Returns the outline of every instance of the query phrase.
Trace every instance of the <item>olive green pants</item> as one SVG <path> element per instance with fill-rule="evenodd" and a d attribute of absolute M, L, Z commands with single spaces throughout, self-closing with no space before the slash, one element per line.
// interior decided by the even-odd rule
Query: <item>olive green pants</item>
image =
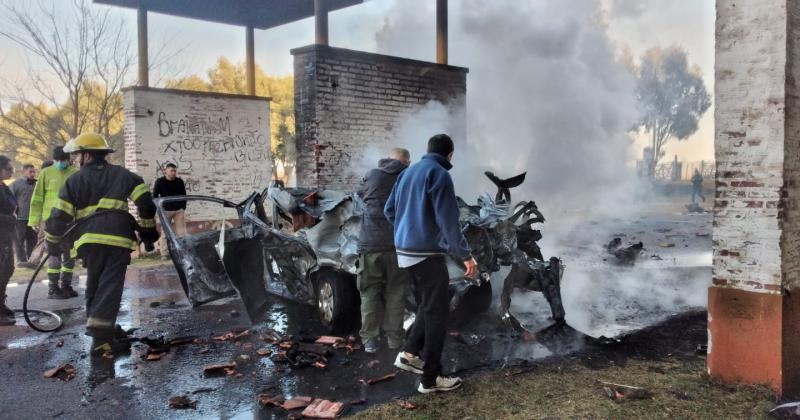
<path fill-rule="evenodd" d="M 376 338 L 380 335 L 381 326 L 387 335 L 389 347 L 397 348 L 402 345 L 405 335 L 402 327 L 405 310 L 406 297 L 409 289 L 409 281 L 408 274 L 398 267 L 396 252 L 363 253 L 359 257 L 359 265 L 357 283 L 361 298 L 361 307 L 362 327 L 360 331 L 360 335 L 363 341 Z"/>

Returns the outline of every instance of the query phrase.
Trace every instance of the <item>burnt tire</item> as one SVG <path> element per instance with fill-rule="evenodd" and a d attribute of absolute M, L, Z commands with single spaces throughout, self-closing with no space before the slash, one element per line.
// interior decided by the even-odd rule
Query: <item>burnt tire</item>
<path fill-rule="evenodd" d="M 450 327 L 459 328 L 473 319 L 478 315 L 486 311 L 491 306 L 492 298 L 492 288 L 491 283 L 487 281 L 479 286 L 473 286 L 468 289 L 461 298 L 458 304 L 450 313 Z"/>
<path fill-rule="evenodd" d="M 322 270 L 316 275 L 315 284 L 317 303 L 317 311 L 321 322 L 329 333 L 338 334 L 352 333 L 359 328 L 360 320 L 360 299 L 354 276 L 330 270 Z"/>

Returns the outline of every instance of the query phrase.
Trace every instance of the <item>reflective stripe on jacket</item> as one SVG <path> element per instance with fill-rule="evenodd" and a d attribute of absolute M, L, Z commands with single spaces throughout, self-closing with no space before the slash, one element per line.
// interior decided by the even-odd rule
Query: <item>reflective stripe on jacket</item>
<path fill-rule="evenodd" d="M 43 169 L 40 173 L 36 183 L 30 203 L 30 210 L 28 218 L 28 226 L 39 228 L 39 223 L 47 221 L 58 198 L 59 194 L 61 188 L 69 177 L 79 171 L 75 167 L 69 166 L 63 170 L 58 169 L 55 165 Z"/>
<path fill-rule="evenodd" d="M 128 210 L 128 200 L 132 201 L 137 207 L 140 218 L 139 224 L 144 228 L 155 228 L 155 207 L 149 189 L 141 177 L 119 166 L 103 162 L 84 166 L 79 172 L 68 179 L 64 185 L 54 206 L 51 218 L 46 222 L 46 240 L 53 242 L 59 242 L 69 223 L 73 221 L 86 218 L 97 212 L 112 210 Z M 117 212 L 109 212 L 94 217 L 81 226 L 68 240 L 73 243 L 72 256 L 80 255 L 80 247 L 86 244 L 97 244 L 127 248 L 135 251 L 137 244 L 132 220 L 127 215 Z"/>

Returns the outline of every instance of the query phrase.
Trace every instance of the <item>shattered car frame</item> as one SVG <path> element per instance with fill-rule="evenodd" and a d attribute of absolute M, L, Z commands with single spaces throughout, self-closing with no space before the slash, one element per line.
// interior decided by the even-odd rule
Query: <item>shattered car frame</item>
<path fill-rule="evenodd" d="M 356 193 L 298 188 L 284 188 L 280 182 L 275 182 L 261 193 L 255 192 L 239 204 L 215 197 L 194 195 L 160 198 L 155 201 L 172 260 L 178 272 L 183 289 L 193 306 L 239 294 L 253 323 L 263 320 L 269 304 L 269 293 L 317 308 L 322 324 L 332 331 L 353 331 L 360 323 L 360 300 L 356 285 L 357 261 L 357 243 L 363 203 Z M 490 276 L 504 265 L 513 267 L 506 279 L 501 298 L 501 314 L 509 322 L 508 304 L 514 287 L 542 291 L 553 309 L 554 319 L 563 318 L 563 306 L 559 314 L 560 298 L 559 284 L 563 266 L 558 259 L 543 261 L 536 241 L 542 237 L 529 227 L 533 223 L 545 221 L 533 203 L 520 202 L 512 215 L 502 199 L 496 203 L 487 194 L 478 200 L 479 206 L 470 206 L 459 199 L 461 225 L 478 263 L 479 275 L 476 280 L 465 279 L 463 263 L 448 257 L 448 270 L 450 274 L 451 319 L 457 324 L 489 308 L 492 296 Z M 164 204 L 178 201 L 210 203 L 235 210 L 238 218 L 233 227 L 179 236 L 169 224 Z M 280 221 L 291 222 L 293 233 L 285 230 Z M 266 201 L 271 205 L 272 219 L 265 210 Z M 517 186 L 525 177 L 513 177 Z M 507 190 L 497 198 L 508 198 Z M 413 297 L 408 307 L 413 311 Z"/>

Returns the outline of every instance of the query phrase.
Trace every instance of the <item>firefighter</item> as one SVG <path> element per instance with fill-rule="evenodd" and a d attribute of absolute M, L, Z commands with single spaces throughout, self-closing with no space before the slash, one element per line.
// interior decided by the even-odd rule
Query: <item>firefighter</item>
<path fill-rule="evenodd" d="M 82 259 L 87 271 L 86 300 L 87 321 L 86 334 L 92 337 L 91 354 L 100 354 L 105 352 L 120 353 L 130 350 L 130 341 L 122 329 L 115 324 L 120 306 L 126 269 L 131 260 L 130 253 L 137 248 L 136 225 L 127 213 L 129 199 L 136 205 L 140 219 L 138 226 L 139 239 L 149 247 L 160 237 L 155 228 L 155 206 L 148 188 L 141 177 L 119 166 L 110 164 L 106 161 L 107 154 L 113 151 L 102 136 L 94 133 L 87 133 L 70 140 L 64 148 L 80 166 L 80 170 L 66 181 L 60 192 L 52 213 L 45 226 L 45 235 L 50 253 L 55 253 L 71 244 L 71 256 Z M 62 238 L 70 223 L 92 216 L 66 238 Z"/>
<path fill-rule="evenodd" d="M 28 226 L 35 229 L 40 229 L 42 223 L 46 223 L 50 217 L 54 206 L 58 199 L 58 195 L 67 178 L 77 172 L 76 168 L 70 165 L 69 155 L 63 151 L 63 146 L 55 147 L 53 154 L 54 164 L 42 170 L 34 188 L 33 194 L 31 199 Z M 77 297 L 78 293 L 72 288 L 72 281 L 74 265 L 74 260 L 69 257 L 68 253 L 50 254 L 47 265 L 47 271 L 49 282 L 48 299 L 66 299 Z"/>

